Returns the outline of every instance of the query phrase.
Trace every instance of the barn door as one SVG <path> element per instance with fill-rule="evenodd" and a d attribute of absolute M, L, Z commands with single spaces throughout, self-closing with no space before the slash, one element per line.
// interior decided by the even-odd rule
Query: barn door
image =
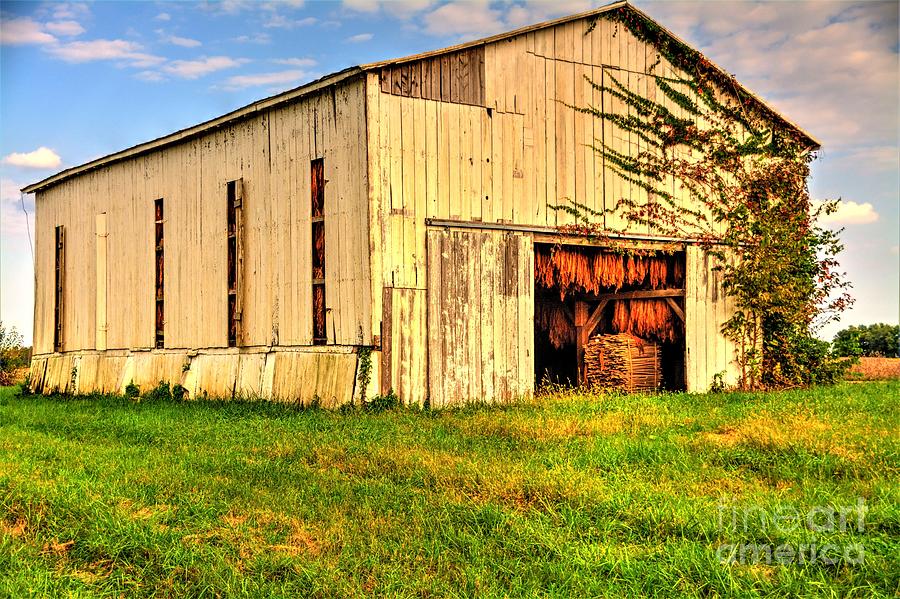
<path fill-rule="evenodd" d="M 735 307 L 733 299 L 723 291 L 721 272 L 715 269 L 716 261 L 698 246 L 691 245 L 686 248 L 685 312 L 686 376 L 687 392 L 707 392 L 715 375 L 721 373 L 724 377 L 724 382 L 731 385 L 738 381 L 740 374 L 735 344 L 721 334 L 722 325 L 734 314 Z"/>
<path fill-rule="evenodd" d="M 534 302 L 533 243 L 530 236 L 501 231 L 482 231 L 433 229 L 428 231 L 428 290 L 427 294 L 429 398 L 433 408 L 473 401 L 504 401 L 532 394 L 534 381 Z"/>

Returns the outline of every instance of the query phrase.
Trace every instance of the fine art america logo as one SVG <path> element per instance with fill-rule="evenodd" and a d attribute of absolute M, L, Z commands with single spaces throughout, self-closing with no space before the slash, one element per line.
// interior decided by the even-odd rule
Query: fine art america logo
<path fill-rule="evenodd" d="M 831 566 L 839 564 L 855 565 L 862 564 L 865 558 L 865 547 L 855 540 L 856 534 L 865 534 L 865 519 L 868 509 L 864 498 L 858 498 L 856 505 L 836 507 L 830 506 L 817 506 L 804 511 L 788 505 L 769 509 L 757 506 L 738 506 L 734 502 L 720 501 L 718 505 L 718 531 L 721 538 L 765 538 L 767 542 L 737 542 L 720 544 L 715 553 L 722 564 L 759 565 L 820 565 Z M 803 541 L 786 540 L 768 543 L 768 539 L 785 539 L 803 535 Z"/>

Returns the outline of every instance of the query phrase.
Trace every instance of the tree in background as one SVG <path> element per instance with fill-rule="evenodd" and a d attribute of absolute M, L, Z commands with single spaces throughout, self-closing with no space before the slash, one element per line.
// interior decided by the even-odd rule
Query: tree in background
<path fill-rule="evenodd" d="M 0 386 L 10 385 L 15 383 L 15 371 L 28 365 L 30 350 L 22 346 L 23 340 L 22 336 L 15 327 L 8 329 L 0 320 Z"/>
<path fill-rule="evenodd" d="M 900 325 L 891 325 L 884 323 L 869 325 L 851 326 L 838 332 L 834 338 L 832 346 L 835 354 L 842 356 L 882 357 L 898 357 L 898 348 L 900 348 Z"/>

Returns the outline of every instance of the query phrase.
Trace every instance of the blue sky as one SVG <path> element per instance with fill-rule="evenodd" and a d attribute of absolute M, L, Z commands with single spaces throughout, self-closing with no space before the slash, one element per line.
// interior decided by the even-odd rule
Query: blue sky
<path fill-rule="evenodd" d="M 25 218 L 17 189 L 57 171 L 210 118 L 256 100 L 348 66 L 433 49 L 587 9 L 600 4 L 586 0 L 563 0 L 558 2 L 390 0 L 248 2 L 233 0 L 221 2 L 110 2 L 88 3 L 0 2 L 0 318 L 31 339 L 33 271 Z M 900 160 L 899 121 L 898 2 L 639 2 L 635 4 L 697 48 L 823 142 L 823 150 L 813 167 L 811 190 L 814 198 L 842 198 L 841 208 L 827 224 L 846 227 L 843 265 L 854 284 L 855 308 L 820 334 L 827 338 L 844 325 L 883 321 L 897 323 L 900 310 Z M 33 198 L 24 201 L 33 228 Z"/>

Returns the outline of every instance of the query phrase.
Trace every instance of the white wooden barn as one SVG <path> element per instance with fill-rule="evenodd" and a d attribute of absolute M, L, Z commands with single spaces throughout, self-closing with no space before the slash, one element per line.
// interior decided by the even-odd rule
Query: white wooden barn
<path fill-rule="evenodd" d="M 613 124 L 573 110 L 570 106 L 602 103 L 611 111 L 624 108 L 589 84 L 613 71 L 636 92 L 650 90 L 648 68 L 676 76 L 674 67 L 610 16 L 622 10 L 650 19 L 621 1 L 604 8 L 437 51 L 350 68 L 191 127 L 60 172 L 23 190 L 37 196 L 33 387 L 41 392 L 121 392 L 132 382 L 146 392 L 160 381 L 183 385 L 190 397 L 257 397 L 334 406 L 359 399 L 361 370 L 372 369 L 367 396 L 393 390 L 406 403 L 440 407 L 474 400 L 501 401 L 529 395 L 555 362 L 581 359 L 573 349 L 551 356 L 534 317 L 543 291 L 535 284 L 535 254 L 553 245 L 585 249 L 590 240 L 558 231 L 572 217 L 552 207 L 568 199 L 600 210 L 641 191 L 620 180 L 589 145 L 603 135 L 625 153 L 639 151 L 635 140 L 616 137 Z M 649 248 L 663 242 L 676 245 L 683 285 L 660 292 L 630 291 L 667 299 L 684 330 L 670 349 L 669 387 L 705 391 L 716 372 L 735 378 L 734 347 L 718 330 L 733 308 L 703 252 L 689 240 L 660 239 L 650 227 L 628 233 Z M 577 300 L 573 311 L 579 339 L 591 335 L 598 303 L 619 299 L 613 293 Z M 794 130 L 814 148 L 816 141 L 768 108 L 776 126 Z"/>

